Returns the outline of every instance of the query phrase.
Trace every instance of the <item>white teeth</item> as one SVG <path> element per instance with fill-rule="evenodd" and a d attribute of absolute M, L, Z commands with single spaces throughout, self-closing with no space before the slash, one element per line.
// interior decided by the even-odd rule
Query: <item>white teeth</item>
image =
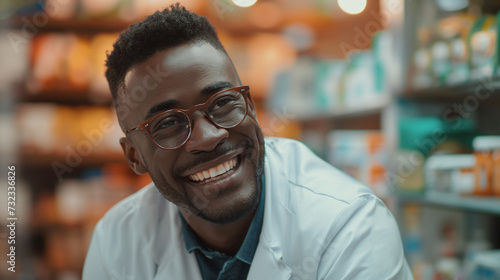
<path fill-rule="evenodd" d="M 217 166 L 217 171 L 220 175 L 221 174 L 226 172 L 226 168 L 222 165 L 224 164 L 221 164 Z"/>
<path fill-rule="evenodd" d="M 188 176 L 192 181 L 203 181 L 203 180 L 222 175 L 232 169 L 236 164 L 236 159 L 232 159 L 228 161 L 223 163 L 222 163 L 215 167 Z"/>
<path fill-rule="evenodd" d="M 218 175 L 218 173 L 216 169 L 214 168 L 212 168 L 209 170 L 211 177 L 214 177 Z"/>

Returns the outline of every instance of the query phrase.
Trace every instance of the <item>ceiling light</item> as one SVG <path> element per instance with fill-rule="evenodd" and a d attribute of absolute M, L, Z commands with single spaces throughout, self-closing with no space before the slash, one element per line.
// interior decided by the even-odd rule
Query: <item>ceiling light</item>
<path fill-rule="evenodd" d="M 258 1 L 256 0 L 232 0 L 233 3 L 238 6 L 243 7 L 249 7 L 253 5 Z"/>
<path fill-rule="evenodd" d="M 358 14 L 362 12 L 366 7 L 367 1 L 365 0 L 338 0 L 339 7 L 345 12 L 349 14 Z"/>

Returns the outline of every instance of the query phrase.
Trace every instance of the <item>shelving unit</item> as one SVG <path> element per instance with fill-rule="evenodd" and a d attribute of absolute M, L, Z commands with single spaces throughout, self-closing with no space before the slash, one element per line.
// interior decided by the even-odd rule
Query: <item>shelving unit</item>
<path fill-rule="evenodd" d="M 420 251 L 410 245 L 406 248 L 411 265 L 423 265 L 421 256 L 424 256 L 427 265 L 438 271 L 437 264 L 442 259 L 453 258 L 459 261 L 462 268 L 467 260 L 469 250 L 474 250 L 474 242 L 478 242 L 476 231 L 483 233 L 481 242 L 490 244 L 492 249 L 500 249 L 500 241 L 498 237 L 500 230 L 498 223 L 500 219 L 500 197 L 467 196 L 450 193 L 440 193 L 436 191 L 424 191 L 430 187 L 424 185 L 422 190 L 411 192 L 399 188 L 395 194 L 397 198 L 397 216 L 403 236 L 403 241 L 411 243 L 412 238 L 419 235 Z M 415 118 L 422 117 L 439 119 L 452 126 L 457 120 L 472 122 L 476 127 L 478 135 L 500 135 L 500 127 L 497 120 L 500 116 L 498 109 L 500 102 L 500 76 L 491 76 L 450 85 L 436 85 L 426 88 L 411 88 L 408 81 L 397 95 L 397 116 Z M 405 36 L 402 61 L 404 66 L 406 81 L 411 79 L 411 59 L 418 45 L 416 40 L 417 28 L 431 24 L 435 20 L 452 15 L 452 12 L 444 12 L 437 7 L 434 1 L 416 1 L 405 0 Z M 491 1 L 473 1 L 468 2 L 476 7 L 475 12 L 486 7 L 490 13 L 498 10 L 499 6 Z M 442 247 L 444 242 L 453 242 L 452 253 L 443 251 Z M 395 166 L 399 163 L 399 159 L 394 158 Z"/>
<path fill-rule="evenodd" d="M 25 89 L 19 89 L 16 94 L 16 98 L 18 102 L 29 103 L 54 103 L 68 105 L 90 105 L 111 106 L 111 98 L 103 98 L 103 93 L 93 94 L 89 89 L 74 89 L 70 88 L 66 89 L 60 88 L 52 90 L 45 90 L 34 92 L 30 92 Z"/>
<path fill-rule="evenodd" d="M 456 210 L 463 210 L 472 212 L 487 213 L 487 214 L 500 215 L 500 198 L 492 197 L 463 197 L 442 193 L 434 193 L 430 195 L 416 194 L 398 194 L 398 198 L 401 203 L 415 203 L 455 209 Z"/>
<path fill-rule="evenodd" d="M 109 206 L 151 181 L 148 175 L 136 177 L 127 165 L 121 151 L 110 151 L 101 149 L 97 152 L 82 156 L 79 164 L 68 164 L 67 144 L 47 148 L 33 147 L 27 145 L 19 148 L 19 168 L 20 176 L 29 196 L 33 200 L 29 204 L 31 213 L 26 218 L 29 229 L 25 230 L 26 240 L 23 254 L 33 256 L 30 260 L 20 264 L 28 278 L 33 277 L 40 279 L 56 279 L 62 273 L 78 279 L 83 264 L 83 260 L 93 227 Z M 273 63 L 278 64 L 284 62 L 275 59 L 283 51 L 278 47 L 264 50 L 267 56 L 259 56 L 263 47 L 277 45 L 276 40 L 285 41 L 282 31 L 288 25 L 297 21 L 322 34 L 317 41 L 317 45 L 323 45 L 328 26 L 347 22 L 333 20 L 331 16 L 323 15 L 313 8 L 307 11 L 297 9 L 292 12 L 283 12 L 282 20 L 272 27 L 260 27 L 250 22 L 248 9 L 233 7 L 222 15 L 213 6 L 218 2 L 199 1 L 198 12 L 207 16 L 218 32 L 224 45 L 232 57 L 244 83 L 250 83 L 252 96 L 256 104 L 258 115 L 266 115 L 265 105 L 267 89 L 266 79 L 272 76 Z M 55 107 L 66 110 L 108 107 L 112 103 L 110 98 L 102 98 L 105 94 L 93 91 L 90 86 L 72 88 L 70 83 L 52 79 L 47 82 L 48 88 L 40 90 L 28 90 L 32 88 L 43 88 L 44 84 L 40 82 L 31 88 L 28 84 L 35 75 L 26 75 L 15 88 L 13 94 L 21 109 L 22 105 Z M 28 30 L 29 40 L 45 34 L 62 35 L 74 34 L 85 41 L 92 40 L 97 33 L 116 34 L 129 26 L 131 22 L 118 19 L 90 18 L 81 15 L 69 20 L 50 18 L 41 25 L 39 17 L 34 25 L 32 13 L 12 18 L 7 21 L 0 21 L 0 28 L 7 27 L 17 31 Z M 71 124 L 81 121 L 78 114 L 69 116 L 58 111 L 53 119 L 64 120 L 57 125 L 57 130 L 61 139 L 68 139 L 74 144 L 78 144 L 81 136 Z M 65 200 L 59 196 L 67 195 L 71 195 L 69 201 L 87 203 L 84 213 L 79 217 L 68 221 L 59 206 Z M 55 162 L 64 165 L 61 174 L 57 174 L 52 166 Z M 266 122 L 274 120 L 272 116 L 260 122 L 264 131 L 275 133 L 272 129 L 265 130 Z M 38 135 L 31 133 L 29 144 L 36 143 Z M 25 61 L 30 61 L 30 54 L 25 54 Z M 31 114 L 33 119 L 37 120 L 38 114 Z M 267 40 L 271 40 L 271 44 L 261 44 Z M 32 122 L 30 127 L 37 126 L 37 122 Z M 46 137 L 46 142 L 55 139 Z M 122 1 L 129 5 L 133 1 Z M 70 250 L 61 250 L 61 248 L 73 248 Z M 37 275 L 41 270 L 45 275 Z M 368 5 L 377 5 L 376 1 Z M 84 12 L 79 9 L 76 14 Z M 346 20 L 352 24 L 354 20 Z M 87 120 L 86 125 L 92 122 Z"/>
<path fill-rule="evenodd" d="M 330 111 L 296 116 L 304 129 L 315 133 L 311 146 L 322 155 L 327 154 L 320 149 L 327 149 L 326 138 L 329 132 L 338 129 L 356 130 L 375 129 L 382 131 L 386 142 L 388 159 L 387 168 L 393 174 L 398 174 L 401 130 L 399 130 L 400 118 L 434 117 L 446 121 L 459 118 L 475 123 L 481 134 L 500 135 L 500 76 L 487 77 L 451 85 L 437 85 L 427 88 L 410 88 L 407 84 L 411 74 L 410 61 L 417 44 L 415 37 L 416 31 L 415 22 L 425 17 L 428 22 L 429 9 L 423 14 L 421 6 L 434 4 L 436 1 L 420 1 L 400 0 L 404 7 L 403 14 L 393 16 L 395 20 L 387 28 L 400 43 L 394 54 L 401 70 L 401 77 L 395 76 L 386 98 L 354 108 L 335 108 Z M 426 193 L 422 190 L 414 192 L 401 189 L 399 185 L 389 185 L 387 190 L 390 198 L 395 200 L 385 201 L 396 217 L 401 228 L 401 232 L 405 243 L 416 235 L 412 228 L 416 220 L 421 219 L 422 231 L 429 230 L 432 234 L 422 234 L 421 242 L 425 244 L 424 252 L 416 258 L 410 257 L 411 261 L 424 257 L 430 264 L 435 264 L 440 256 L 437 252 L 441 244 L 442 224 L 451 221 L 451 225 L 457 226 L 457 237 L 462 243 L 457 257 L 463 257 L 468 244 L 473 238 L 475 227 L 486 230 L 486 241 L 490 242 L 494 248 L 500 248 L 499 232 L 500 208 L 500 198 L 492 197 L 476 197 L 470 196 L 462 197 L 452 194 Z M 406 206 L 420 208 L 424 218 L 413 216 Z M 470 3 L 487 5 L 492 10 L 500 8 L 489 1 L 474 1 Z M 453 106 L 463 106 L 470 109 L 463 117 Z M 450 114 L 443 115 L 448 109 L 452 109 Z"/>
<path fill-rule="evenodd" d="M 62 152 L 58 153 L 34 152 L 29 152 L 22 150 L 19 155 L 19 163 L 24 166 L 29 166 L 33 167 L 40 166 L 50 166 L 52 163 L 57 162 L 62 164 L 66 164 L 66 156 L 68 155 Z M 77 164 L 79 168 L 97 167 L 102 166 L 108 164 L 118 163 L 122 164 L 126 164 L 125 158 L 122 153 L 103 152 L 99 152 L 86 156 L 81 156 L 81 163 Z"/>
<path fill-rule="evenodd" d="M 30 16 L 21 17 L 17 16 L 8 19 L 0 21 L 0 26 L 9 26 L 9 28 L 17 29 L 21 29 L 27 25 L 26 21 L 27 21 L 36 28 L 37 32 L 62 32 L 66 31 L 70 32 L 83 33 L 114 32 L 118 32 L 127 28 L 132 22 L 128 22 L 118 19 L 113 19 L 85 18 L 70 20 L 65 20 L 48 17 L 45 24 L 33 25 L 30 20 Z"/>
<path fill-rule="evenodd" d="M 326 112 L 322 112 L 314 114 L 302 115 L 297 116 L 296 119 L 301 122 L 305 122 L 327 120 L 333 120 L 350 119 L 372 115 L 381 114 L 388 106 L 390 102 L 390 97 L 385 96 L 372 102 L 368 102 L 362 103 L 358 106 L 346 107 L 341 107 L 335 108 L 330 111 Z"/>
<path fill-rule="evenodd" d="M 19 220 L 23 222 L 23 229 L 18 231 L 19 239 L 18 254 L 22 255 L 17 264 L 19 273 L 23 278 L 56 279 L 63 277 L 79 278 L 87 246 L 95 223 L 112 204 L 137 190 L 137 185 L 143 186 L 147 182 L 148 178 L 135 175 L 128 167 L 121 151 L 110 147 L 104 138 L 109 135 L 99 130 L 99 117 L 95 117 L 96 121 L 95 128 L 91 126 L 95 113 L 84 110 L 95 110 L 97 116 L 102 116 L 105 109 L 110 111 L 111 97 L 108 93 L 94 92 L 90 85 L 74 87 L 63 79 L 45 88 L 41 85 L 40 90 L 31 90 L 28 84 L 33 78 L 31 73 L 27 72 L 22 80 L 13 85 L 12 99 L 16 102 L 13 114 L 19 136 L 24 135 L 20 127 L 27 124 L 21 120 L 21 113 L 30 113 L 26 108 L 32 109 L 41 107 L 54 109 L 53 114 L 65 111 L 63 115 L 52 115 L 42 114 L 38 117 L 31 115 L 28 127 L 37 126 L 36 121 L 55 136 L 50 138 L 52 146 L 18 146 L 16 167 L 18 188 L 19 208 L 26 209 L 19 216 Z M 29 40 L 45 34 L 61 35 L 74 34 L 80 38 L 89 39 L 100 33 L 116 33 L 128 27 L 128 22 L 112 19 L 90 19 L 60 20 L 50 17 L 45 24 L 36 24 L 31 14 L 0 21 L 0 28 L 8 28 L 14 32 L 25 32 L 29 51 Z M 92 143 L 81 135 L 86 131 L 91 131 L 95 129 L 104 137 L 97 142 Z M 68 208 L 67 199 L 72 197 L 80 197 L 76 204 L 86 205 L 85 213 L 81 212 L 75 216 L 78 206 Z M 82 149 L 91 149 L 83 152 L 68 153 L 67 148 L 76 149 L 84 141 L 91 143 Z M 42 142 L 47 144 L 47 138 L 31 133 L 30 143 Z M 21 53 L 17 55 L 27 63 L 31 63 L 30 53 Z M 64 115 L 66 119 L 57 123 L 54 121 Z M 26 71 L 33 71 L 30 66 Z M 60 276 L 65 273 L 71 276 Z M 50 120 L 53 124 L 46 124 Z"/>
<path fill-rule="evenodd" d="M 396 170 L 399 139 L 398 119 L 406 113 L 400 106 L 401 102 L 412 104 L 424 108 L 428 105 L 440 104 L 446 106 L 460 103 L 477 92 L 490 94 L 486 100 L 479 100 L 479 107 L 475 113 L 479 126 L 487 119 L 489 124 L 483 131 L 500 134 L 500 116 L 498 109 L 500 105 L 500 76 L 455 85 L 439 86 L 423 89 L 408 89 L 397 81 L 406 79 L 407 74 L 396 73 L 392 78 L 398 80 L 388 88 L 388 92 L 381 98 L 350 107 L 337 106 L 331 110 L 296 116 L 295 120 L 301 123 L 303 128 L 320 131 L 324 147 L 326 134 L 333 129 L 345 129 L 380 130 L 384 136 L 388 159 L 387 170 Z M 240 13 L 235 21 L 211 11 L 214 25 L 225 37 L 234 36 L 240 39 L 250 37 L 256 33 L 277 34 L 290 23 L 299 22 L 321 33 L 314 47 L 308 52 L 298 54 L 305 55 L 316 52 L 327 59 L 338 56 L 341 52 L 332 48 L 338 48 L 339 42 L 350 43 L 346 33 L 356 27 L 366 27 L 374 20 L 369 16 L 338 20 L 305 11 L 285 15 L 275 26 L 266 28 L 249 25 L 248 14 Z M 398 200 L 389 206 L 402 226 L 403 238 L 407 232 L 404 226 L 403 214 L 405 205 L 414 204 L 432 211 L 443 208 L 454 212 L 466 212 L 475 218 L 475 214 L 485 214 L 496 217 L 497 221 L 500 216 L 500 198 L 461 197 L 446 195 L 407 194 L 397 192 L 392 186 L 388 186 L 386 203 L 391 204 L 390 198 Z M 46 153 L 20 149 L 20 165 L 34 197 L 45 192 L 53 192 L 58 181 L 50 164 L 56 162 L 65 163 L 67 154 L 58 152 Z M 36 92 L 30 92 L 21 84 L 16 93 L 17 101 L 21 103 L 49 103 L 68 106 L 110 106 L 111 99 L 94 99 L 94 94 L 88 89 L 61 88 Z M 393 54 L 405 73 L 409 67 L 409 62 L 415 43 L 413 36 L 415 30 L 409 23 L 415 20 L 415 7 L 429 2 L 421 1 L 399 0 L 405 7 L 404 15 L 391 14 L 392 20 L 387 27 L 402 46 Z M 122 20 L 81 18 L 73 20 L 65 20 L 49 19 L 45 25 L 36 27 L 38 33 L 74 33 L 85 36 L 101 32 L 111 33 L 120 31 L 128 27 L 130 23 Z M 106 165 L 127 165 L 121 153 L 102 153 L 83 157 L 82 161 L 66 178 L 74 180 L 88 169 L 98 170 Z M 63 233 L 66 227 L 73 235 L 76 229 L 86 228 L 84 223 L 67 224 L 56 218 L 49 223 Z M 252 87 L 252 95 L 259 109 L 264 108 L 266 97 L 265 87 Z M 8 26 L 19 30 L 25 26 L 25 22 L 21 16 L 7 21 L 0 21 L 0 27 Z M 378 1 L 369 1 L 370 9 L 378 11 Z M 235 61 L 251 60 L 240 53 L 236 57 Z M 330 29 L 343 34 L 341 38 L 334 38 Z M 256 84 L 261 77 L 250 76 Z M 208 10 L 208 2 L 204 2 L 204 11 Z M 498 247 L 500 243 L 497 239 L 492 242 Z M 366 43 L 359 48 L 367 48 L 370 42 Z M 32 239 L 43 239 L 44 236 L 36 236 Z M 381 2 L 399 2 L 390 0 L 381 0 Z M 490 232 L 494 238 L 496 230 Z M 427 115 L 424 109 L 420 115 Z M 42 222 L 35 221 L 39 227 Z M 405 30 L 401 29 L 403 25 L 404 20 Z M 242 48 L 240 44 L 235 49 Z"/>

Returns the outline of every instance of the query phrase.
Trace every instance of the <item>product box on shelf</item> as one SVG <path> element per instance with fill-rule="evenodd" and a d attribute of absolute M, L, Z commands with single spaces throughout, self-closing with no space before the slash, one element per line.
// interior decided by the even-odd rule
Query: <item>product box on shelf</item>
<path fill-rule="evenodd" d="M 474 22 L 474 16 L 467 14 L 460 14 L 448 17 L 439 21 L 435 27 L 435 41 L 431 47 L 432 59 L 432 68 L 435 81 L 437 85 L 450 84 L 454 84 L 467 81 L 470 75 L 469 58 L 469 52 L 467 42 L 467 37 Z"/>
<path fill-rule="evenodd" d="M 424 164 L 424 170 L 426 186 L 426 194 L 428 195 L 434 192 L 452 194 L 456 195 L 472 193 L 474 188 L 474 167 L 476 162 L 473 154 L 436 154 L 429 157 Z"/>
<path fill-rule="evenodd" d="M 379 99 L 379 93 L 376 88 L 376 83 L 377 75 L 375 75 L 375 63 L 372 51 L 363 51 L 352 55 L 344 73 L 342 81 L 341 102 L 344 107 L 350 108 L 372 102 L 375 100 Z"/>
<path fill-rule="evenodd" d="M 271 96 L 268 101 L 268 105 L 272 111 L 287 112 L 295 116 L 302 115 L 309 115 L 315 111 L 315 105 L 317 102 L 313 94 L 315 86 L 315 59 L 304 57 L 300 57 L 294 65 L 290 68 L 282 71 L 277 74 L 275 78 Z"/>
<path fill-rule="evenodd" d="M 418 47 L 413 55 L 412 62 L 411 86 L 415 89 L 424 88 L 439 85 L 463 83 L 470 79 L 470 49 L 469 38 L 474 26 L 475 16 L 465 13 L 447 17 L 437 22 L 433 25 L 420 28 L 417 34 Z"/>
<path fill-rule="evenodd" d="M 472 268 L 471 275 L 469 275 L 470 279 L 493 280 L 500 279 L 500 250 L 488 250 L 490 251 L 477 252 L 470 261 Z"/>
<path fill-rule="evenodd" d="M 105 70 L 106 51 L 111 49 L 118 35 L 111 33 L 101 33 L 91 37 L 69 33 L 44 33 L 35 36 L 31 43 L 30 56 L 31 71 L 28 75 L 27 84 L 28 95 L 37 95 L 46 94 L 56 91 L 63 95 L 85 94 L 89 101 L 110 101 L 111 97 L 104 74 Z"/>
<path fill-rule="evenodd" d="M 474 139 L 473 144 L 474 151 L 476 162 L 474 169 L 475 177 L 474 195 L 484 195 L 489 196 L 491 195 L 500 196 L 500 136 L 479 136 Z"/>
<path fill-rule="evenodd" d="M 334 60 L 330 61 L 318 61 L 315 65 L 315 70 L 314 93 L 313 97 L 315 101 L 314 107 L 316 112 L 328 112 L 339 106 L 339 93 L 341 88 L 340 85 L 341 79 L 346 66 L 345 62 L 340 60 Z"/>
<path fill-rule="evenodd" d="M 500 22 L 499 20 L 500 12 L 496 15 L 484 15 L 477 20 L 470 36 L 470 47 L 471 55 L 470 59 L 471 65 L 471 79 L 478 79 L 482 77 L 488 77 L 496 74 L 499 63 L 499 52 L 498 50 L 499 46 L 498 42 L 499 38 L 498 34 Z"/>
<path fill-rule="evenodd" d="M 35 156 L 49 156 L 54 158 L 65 157 L 71 154 L 76 154 L 82 157 L 103 155 L 117 154 L 121 153 L 121 148 L 119 145 L 119 139 L 123 134 L 119 126 L 115 113 L 109 107 L 89 106 L 80 106 L 76 107 L 64 106 L 60 106 L 52 104 L 33 104 L 19 104 L 17 113 L 19 142 L 23 152 Z"/>
<path fill-rule="evenodd" d="M 470 79 L 470 67 L 469 63 L 470 57 L 470 51 L 468 45 L 468 41 L 467 37 L 470 33 L 475 17 L 469 14 L 462 14 L 449 21 L 443 21 L 443 28 L 450 28 L 452 37 L 449 41 L 451 54 L 450 55 L 450 72 L 446 80 L 446 84 L 457 84 L 465 82 Z"/>
<path fill-rule="evenodd" d="M 334 113 L 338 110 L 355 109 L 383 101 L 388 96 L 391 80 L 399 75 L 393 69 L 397 64 L 393 57 L 392 47 L 394 42 L 391 33 L 382 31 L 377 33 L 373 36 L 371 50 L 360 50 L 352 54 L 345 60 L 324 60 L 305 56 L 299 57 L 293 66 L 278 73 L 275 77 L 268 104 L 272 109 L 276 109 L 281 112 L 285 111 L 297 117 L 306 117 Z"/>
<path fill-rule="evenodd" d="M 424 178 L 424 163 L 429 156 L 439 153 L 458 154 L 469 153 L 472 145 L 472 140 L 475 135 L 476 126 L 472 120 L 463 120 L 462 125 L 458 128 L 454 128 L 446 121 L 438 117 L 399 117 L 399 148 L 396 160 L 397 183 L 401 191 L 422 193 L 426 190 L 426 186 Z"/>
<path fill-rule="evenodd" d="M 327 139 L 328 147 L 327 157 L 328 161 L 338 168 L 372 188 L 375 193 L 381 197 L 386 197 L 388 194 L 388 188 L 386 178 L 387 151 L 383 134 L 379 131 L 373 130 L 335 130 L 330 132 Z"/>
<path fill-rule="evenodd" d="M 432 59 L 432 55 L 430 49 L 430 43 L 432 31 L 431 28 L 420 28 L 417 33 L 417 39 L 418 45 L 415 51 L 412 56 L 411 65 L 410 83 L 411 87 L 415 89 L 422 88 L 426 88 L 432 86 L 434 82 L 431 65 Z"/>

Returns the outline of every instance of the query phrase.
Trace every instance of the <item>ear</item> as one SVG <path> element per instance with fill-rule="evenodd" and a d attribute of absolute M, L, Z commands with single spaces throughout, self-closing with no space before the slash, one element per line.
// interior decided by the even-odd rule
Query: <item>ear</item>
<path fill-rule="evenodd" d="M 139 175 L 145 174 L 147 171 L 147 169 L 144 164 L 140 155 L 139 151 L 129 139 L 125 137 L 121 137 L 123 138 L 120 138 L 120 144 L 123 151 L 128 164 L 135 173 Z"/>

